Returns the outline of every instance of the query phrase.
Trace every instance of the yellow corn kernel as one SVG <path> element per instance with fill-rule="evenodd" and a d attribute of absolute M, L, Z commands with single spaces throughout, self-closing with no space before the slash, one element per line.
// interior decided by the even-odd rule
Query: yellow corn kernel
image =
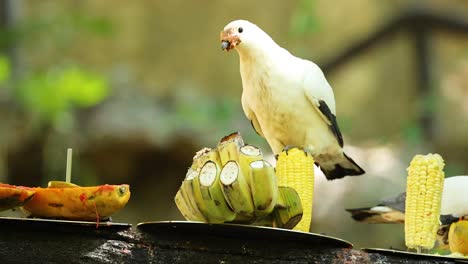
<path fill-rule="evenodd" d="M 293 149 L 285 150 L 279 154 L 276 166 L 276 173 L 278 182 L 278 186 L 290 187 L 296 190 L 300 198 L 303 209 L 303 215 L 301 221 L 293 229 L 308 232 L 310 227 L 312 216 L 313 193 L 314 189 L 314 160 L 311 155 L 297 148 L 291 148 Z"/>
<path fill-rule="evenodd" d="M 433 248 L 436 238 L 439 225 L 440 207 L 444 181 L 444 162 L 441 156 L 437 154 L 430 154 L 426 155 L 416 155 L 411 162 L 408 171 L 406 194 L 405 219 L 405 243 L 408 248 L 416 248 L 419 253 L 421 249 L 429 249 Z"/>

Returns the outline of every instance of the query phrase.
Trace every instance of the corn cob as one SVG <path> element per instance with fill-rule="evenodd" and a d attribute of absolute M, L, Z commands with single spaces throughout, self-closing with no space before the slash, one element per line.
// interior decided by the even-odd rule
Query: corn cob
<path fill-rule="evenodd" d="M 254 205 L 251 196 L 250 190 L 245 178 L 242 173 L 237 162 L 235 161 L 228 161 L 221 171 L 220 180 L 224 196 L 230 207 L 238 214 L 249 217 L 254 216 Z"/>
<path fill-rule="evenodd" d="M 310 227 L 312 216 L 312 208 L 314 185 L 314 160 L 312 156 L 306 152 L 297 148 L 292 148 L 288 150 L 284 150 L 279 154 L 277 162 L 276 171 L 278 182 L 278 186 L 283 186 L 290 187 L 296 190 L 302 203 L 303 213 L 302 219 L 294 229 L 306 232 L 308 232 Z"/>
<path fill-rule="evenodd" d="M 243 140 L 240 134 L 241 133 L 235 132 L 225 137 L 218 143 L 217 150 L 219 154 L 220 162 L 221 166 L 224 166 L 228 161 L 233 160 L 237 161 L 239 156 L 239 150 L 244 144 Z"/>
<path fill-rule="evenodd" d="M 265 161 L 261 160 L 250 163 L 249 167 L 250 169 L 250 177 L 251 183 L 250 187 L 254 205 L 255 209 L 255 217 L 261 217 L 266 216 L 272 212 L 277 202 L 278 194 L 278 189 L 276 176 L 273 167 Z"/>
<path fill-rule="evenodd" d="M 408 248 L 415 248 L 419 252 L 423 249 L 432 249 L 436 240 L 437 232 L 439 225 L 440 207 L 444 181 L 444 171 L 443 173 L 444 163 L 442 157 L 437 154 L 429 154 L 427 155 L 416 155 L 411 162 L 408 171 L 406 194 L 405 217 L 405 241 Z"/>
<path fill-rule="evenodd" d="M 194 178 L 192 183 L 195 201 L 203 214 L 209 223 L 221 223 L 234 220 L 236 215 L 229 207 L 224 198 L 224 196 L 219 183 L 220 171 L 219 165 L 212 161 L 208 161 L 201 169 L 200 174 Z"/>
<path fill-rule="evenodd" d="M 449 231 L 448 237 L 450 250 L 453 253 L 459 253 L 464 255 L 468 255 L 468 220 L 461 220 L 459 221 L 451 224 Z"/>

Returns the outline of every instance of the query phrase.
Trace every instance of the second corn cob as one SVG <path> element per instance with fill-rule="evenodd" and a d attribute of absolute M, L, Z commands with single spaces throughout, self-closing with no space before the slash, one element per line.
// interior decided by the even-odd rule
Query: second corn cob
<path fill-rule="evenodd" d="M 443 173 L 444 163 L 442 157 L 437 154 L 429 154 L 427 155 L 416 155 L 411 162 L 408 171 L 406 194 L 405 217 L 405 242 L 407 247 L 415 249 L 419 252 L 423 249 L 432 249 L 436 240 L 437 232 L 439 225 L 439 221 L 442 193 L 444 181 L 444 171 Z"/>

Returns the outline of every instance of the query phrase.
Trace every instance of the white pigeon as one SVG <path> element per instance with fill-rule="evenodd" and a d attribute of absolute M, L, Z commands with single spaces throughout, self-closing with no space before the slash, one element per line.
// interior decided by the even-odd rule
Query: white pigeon
<path fill-rule="evenodd" d="M 280 46 L 268 35 L 261 29 L 253 23 L 243 20 L 237 20 L 228 24 L 221 33 L 222 49 L 229 50 L 234 49 L 238 52 L 240 59 L 240 72 L 243 86 L 242 105 L 245 114 L 258 134 L 266 139 L 275 154 L 279 154 L 285 147 L 294 146 L 306 149 L 314 156 L 316 162 L 329 180 L 341 178 L 350 175 L 360 175 L 366 172 L 343 152 L 343 139 L 336 120 L 335 100 L 333 91 L 320 68 L 313 62 L 296 57 Z"/>

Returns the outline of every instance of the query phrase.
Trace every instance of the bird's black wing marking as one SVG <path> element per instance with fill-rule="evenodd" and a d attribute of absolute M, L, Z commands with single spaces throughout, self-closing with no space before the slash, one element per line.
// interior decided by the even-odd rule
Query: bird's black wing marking
<path fill-rule="evenodd" d="M 455 217 L 452 215 L 441 215 L 440 218 L 441 225 L 449 225 L 455 222 L 459 221 L 460 218 L 459 217 Z"/>
<path fill-rule="evenodd" d="M 264 137 L 263 133 L 262 132 L 260 127 L 259 126 L 258 121 L 254 113 L 252 111 L 251 114 L 250 122 L 252 126 L 256 133 L 262 137 Z M 255 125 L 256 123 L 258 126 L 258 127 Z"/>
<path fill-rule="evenodd" d="M 381 215 L 380 214 L 380 213 L 371 211 L 371 208 L 356 208 L 352 209 L 344 209 L 350 213 L 352 218 L 357 221 L 364 221 L 372 217 Z"/>
<path fill-rule="evenodd" d="M 319 100 L 319 106 L 318 108 L 321 112 L 330 122 L 331 123 L 330 128 L 334 134 L 340 146 L 343 147 L 343 139 L 336 120 L 336 116 L 332 113 L 327 105 L 324 100 Z"/>
<path fill-rule="evenodd" d="M 254 130 L 258 135 L 262 136 L 257 130 L 252 120 L 250 120 L 251 125 Z"/>

